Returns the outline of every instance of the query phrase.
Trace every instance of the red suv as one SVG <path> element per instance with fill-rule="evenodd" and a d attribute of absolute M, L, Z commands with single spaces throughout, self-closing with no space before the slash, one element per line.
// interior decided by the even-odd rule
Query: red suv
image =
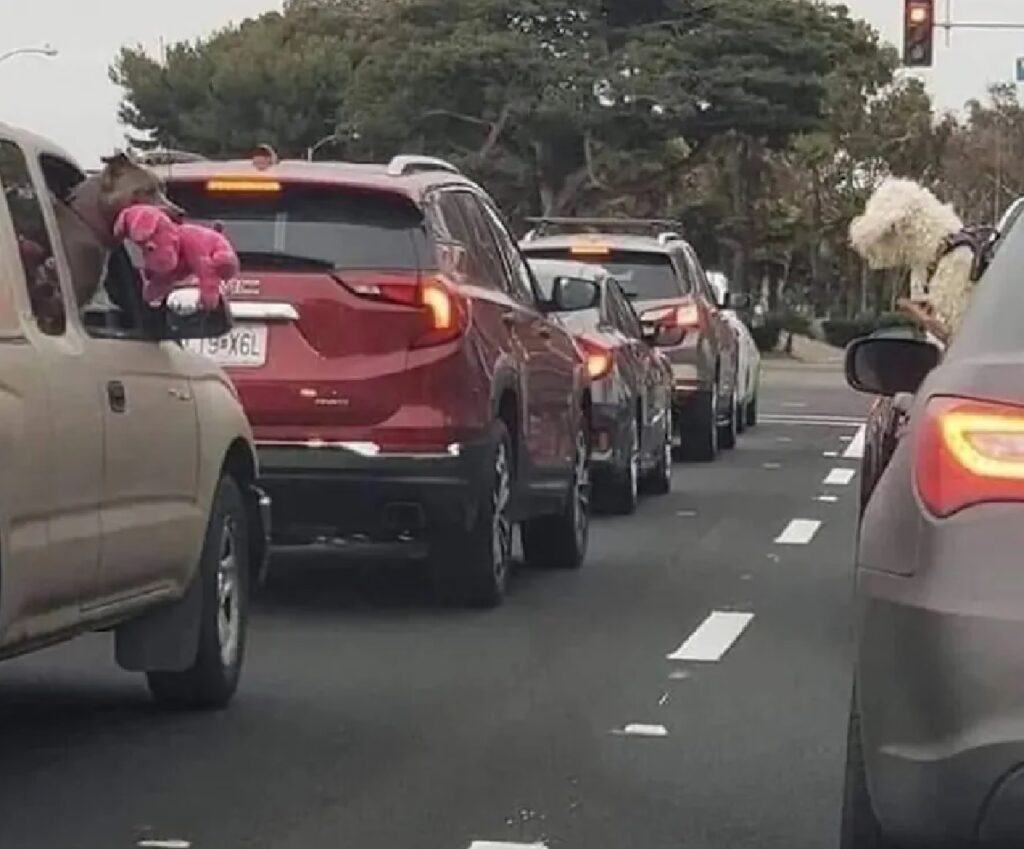
<path fill-rule="evenodd" d="M 275 540 L 284 543 L 329 542 L 403 543 L 427 553 L 444 588 L 468 604 L 497 605 L 505 593 L 515 523 L 520 523 L 528 563 L 575 569 L 584 560 L 589 524 L 589 388 L 584 359 L 569 335 L 547 313 L 557 308 L 540 302 L 535 282 L 498 210 L 484 192 L 447 163 L 427 157 L 399 156 L 386 165 L 277 161 L 264 150 L 253 161 L 181 162 L 159 168 L 171 195 L 196 221 L 221 224 L 238 250 L 243 273 L 227 287 L 236 325 L 228 335 L 202 345 L 232 376 L 255 431 L 264 486 L 273 495 Z"/>

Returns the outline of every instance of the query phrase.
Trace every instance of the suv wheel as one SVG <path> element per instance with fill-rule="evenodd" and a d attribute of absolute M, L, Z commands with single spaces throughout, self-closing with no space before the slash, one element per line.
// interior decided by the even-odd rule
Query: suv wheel
<path fill-rule="evenodd" d="M 630 515 L 636 512 L 639 500 L 640 460 L 640 443 L 638 423 L 633 419 L 628 435 L 627 460 L 625 468 L 617 472 L 613 478 L 610 499 L 613 512 L 623 515 Z"/>
<path fill-rule="evenodd" d="M 693 401 L 682 430 L 682 449 L 684 456 L 688 459 L 705 462 L 710 462 L 716 459 L 719 448 L 719 432 L 717 420 L 717 409 L 718 387 L 715 383 L 709 392 L 699 394 Z"/>
<path fill-rule="evenodd" d="M 590 510 L 590 438 L 587 426 L 583 421 L 577 434 L 571 486 L 562 511 L 558 515 L 537 517 L 523 523 L 522 536 L 525 560 L 531 566 L 552 569 L 577 569 L 581 567 L 585 558 L 589 534 Z"/>
<path fill-rule="evenodd" d="M 473 526 L 467 530 L 462 528 L 443 531 L 432 553 L 433 570 L 444 595 L 450 600 L 476 607 L 495 607 L 501 604 L 506 592 L 511 561 L 513 525 L 510 519 L 510 511 L 513 486 L 513 469 L 511 440 L 504 422 L 496 421 L 493 426 L 492 450 L 489 454 L 486 488 Z"/>
<path fill-rule="evenodd" d="M 721 448 L 726 449 L 732 449 L 736 446 L 737 438 L 738 402 L 736 396 L 735 380 L 733 387 L 727 406 L 727 418 L 718 425 L 718 442 Z"/>
<path fill-rule="evenodd" d="M 664 441 L 657 463 L 647 479 L 646 490 L 654 495 L 665 495 L 671 491 L 673 459 L 673 423 L 671 411 L 666 411 L 667 417 L 664 434 Z"/>
<path fill-rule="evenodd" d="M 895 845 L 885 838 L 873 810 L 866 779 L 861 740 L 859 716 L 854 698 L 851 702 L 848 730 L 847 754 L 841 826 L 840 849 L 896 849 Z"/>
<path fill-rule="evenodd" d="M 148 686 L 156 700 L 173 707 L 197 709 L 222 708 L 230 701 L 237 687 L 244 653 L 248 608 L 248 581 L 250 573 L 246 509 L 240 490 L 231 477 L 223 477 L 219 483 L 211 512 L 196 580 L 201 582 L 202 603 L 198 651 L 193 665 L 184 671 L 155 671 L 147 673 Z"/>

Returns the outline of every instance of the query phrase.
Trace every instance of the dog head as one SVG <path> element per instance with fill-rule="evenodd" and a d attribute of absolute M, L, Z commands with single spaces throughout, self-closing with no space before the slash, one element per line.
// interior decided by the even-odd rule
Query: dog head
<path fill-rule="evenodd" d="M 900 268 L 925 269 L 933 262 L 944 239 L 962 228 L 962 223 L 951 206 L 942 204 L 931 191 L 909 180 L 891 178 L 882 182 L 870 198 L 863 214 L 852 222 L 849 233 L 851 246 L 874 269 Z"/>
<path fill-rule="evenodd" d="M 121 152 L 102 159 L 104 166 L 99 175 L 99 202 L 104 215 L 112 223 L 122 211 L 133 205 L 143 204 L 159 208 L 173 219 L 181 221 L 186 213 L 166 196 L 162 182 L 154 172 L 136 162 L 125 153 Z"/>

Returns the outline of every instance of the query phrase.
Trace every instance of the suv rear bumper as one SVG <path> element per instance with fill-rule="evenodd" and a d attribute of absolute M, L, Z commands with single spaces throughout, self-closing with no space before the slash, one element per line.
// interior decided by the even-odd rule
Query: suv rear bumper
<path fill-rule="evenodd" d="M 279 543 L 313 542 L 319 539 L 373 542 L 426 542 L 435 528 L 456 526 L 469 527 L 475 518 L 489 466 L 487 442 L 453 445 L 445 453 L 403 454 L 374 453 L 369 447 L 357 444 L 309 446 L 298 443 L 263 443 L 257 445 L 261 475 L 260 484 L 272 498 L 274 542 Z"/>
<path fill-rule="evenodd" d="M 1024 652 L 1024 622 L 987 607 L 977 596 L 952 609 L 919 603 L 905 578 L 862 572 L 859 577 L 862 588 L 884 588 L 883 597 L 901 583 L 904 589 L 888 599 L 866 592 L 858 660 L 857 685 L 867 776 L 874 809 L 887 835 L 912 845 L 947 846 L 1019 846 L 1024 845 Z M 970 576 L 975 587 L 987 586 L 985 574 Z"/>

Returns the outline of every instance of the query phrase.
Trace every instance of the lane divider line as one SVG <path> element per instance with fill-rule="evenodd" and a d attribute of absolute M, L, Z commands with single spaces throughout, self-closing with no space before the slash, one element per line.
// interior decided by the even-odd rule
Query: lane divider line
<path fill-rule="evenodd" d="M 825 485 L 844 486 L 849 485 L 856 473 L 856 470 L 847 468 L 837 468 L 832 469 L 823 482 Z"/>
<path fill-rule="evenodd" d="M 862 459 L 864 454 L 865 434 L 865 425 L 861 425 L 843 454 L 844 459 Z"/>
<path fill-rule="evenodd" d="M 822 524 L 820 520 L 800 519 L 793 519 L 775 540 L 775 544 L 792 545 L 805 545 L 811 542 Z"/>
<path fill-rule="evenodd" d="M 754 618 L 754 613 L 726 611 L 712 611 L 707 617 L 677 650 L 666 657 L 672 661 L 718 662 L 739 638 Z"/>
<path fill-rule="evenodd" d="M 470 844 L 469 849 L 548 849 L 547 844 L 540 842 L 532 843 L 493 841 L 483 841 L 475 840 Z"/>
<path fill-rule="evenodd" d="M 171 839 L 142 839 L 137 842 L 137 846 L 141 849 L 190 849 L 191 842 L 187 840 Z"/>
<path fill-rule="evenodd" d="M 668 730 L 664 725 L 656 724 L 630 723 L 620 729 L 613 730 L 611 733 L 618 736 L 632 736 L 654 738 L 668 737 Z"/>
<path fill-rule="evenodd" d="M 819 502 L 828 503 L 837 503 L 839 500 L 838 496 L 832 495 L 819 495 L 816 500 Z"/>
<path fill-rule="evenodd" d="M 837 458 L 840 456 L 838 451 L 825 451 L 822 455 L 826 458 Z"/>

